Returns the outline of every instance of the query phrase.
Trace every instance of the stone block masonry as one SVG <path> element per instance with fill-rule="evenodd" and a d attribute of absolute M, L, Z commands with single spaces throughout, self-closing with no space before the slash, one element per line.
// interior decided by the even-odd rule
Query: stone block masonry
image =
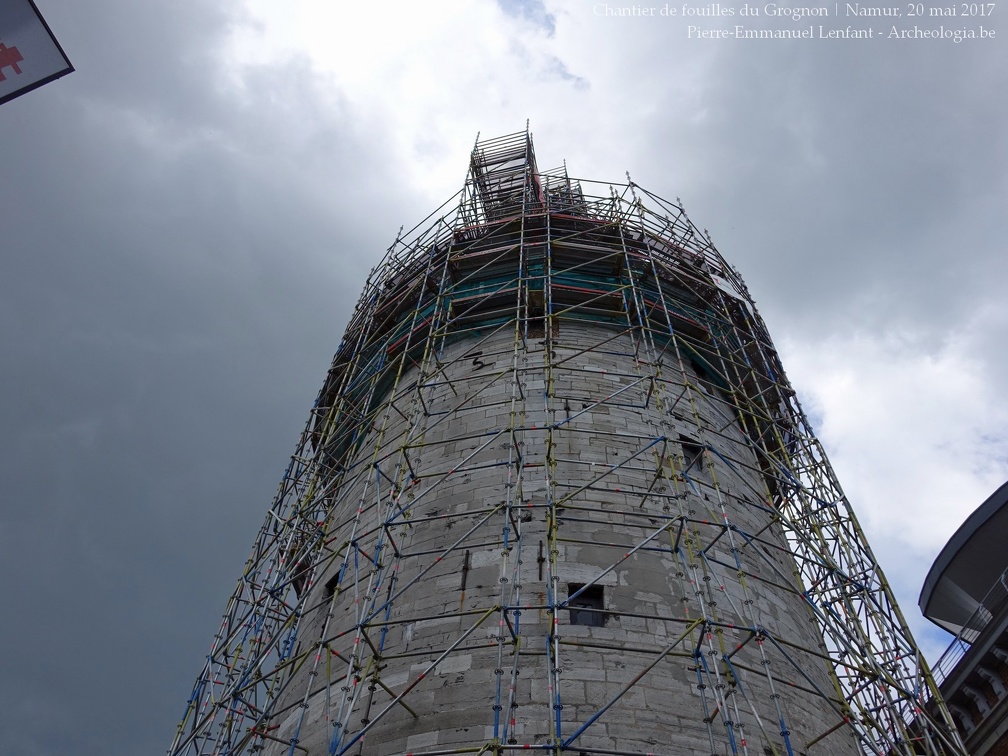
<path fill-rule="evenodd" d="M 456 211 L 401 236 L 368 280 L 196 684 L 171 754 L 503 754 L 518 750 L 584 754 L 924 754 L 963 753 L 940 701 L 921 707 L 936 688 L 789 383 L 743 281 L 681 209 L 628 182 L 591 192 L 564 171 L 539 172 L 528 133 L 477 143 Z"/>

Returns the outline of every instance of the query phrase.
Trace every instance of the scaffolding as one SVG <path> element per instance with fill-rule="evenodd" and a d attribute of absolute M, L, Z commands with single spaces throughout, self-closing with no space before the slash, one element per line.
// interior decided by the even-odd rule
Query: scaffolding
<path fill-rule="evenodd" d="M 169 754 L 503 753 L 530 748 L 551 753 L 962 754 L 963 746 L 874 556 L 790 385 L 745 283 L 682 209 L 632 183 L 599 184 L 538 168 L 528 131 L 476 142 L 463 190 L 413 229 L 399 236 L 369 277 L 191 694 Z"/>

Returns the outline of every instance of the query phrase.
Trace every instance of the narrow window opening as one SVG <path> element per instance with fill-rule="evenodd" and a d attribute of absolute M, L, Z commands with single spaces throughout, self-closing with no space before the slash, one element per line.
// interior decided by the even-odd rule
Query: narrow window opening
<path fill-rule="evenodd" d="M 291 584 L 299 599 L 304 589 L 309 575 L 309 569 L 306 567 L 302 567 L 294 573 L 291 579 Z"/>
<path fill-rule="evenodd" d="M 709 392 L 709 378 L 705 369 L 696 359 L 689 358 L 689 364 L 695 374 L 697 386 L 706 392 Z"/>
<path fill-rule="evenodd" d="M 545 295 L 543 291 L 539 290 L 528 290 L 527 314 L 528 322 L 528 334 L 530 338 L 541 338 L 545 337 Z"/>
<path fill-rule="evenodd" d="M 602 586 L 571 583 L 568 587 L 568 597 L 580 592 L 574 600 L 569 603 L 570 623 L 574 625 L 601 627 L 605 625 L 606 615 L 604 609 L 604 591 Z"/>
<path fill-rule="evenodd" d="M 325 585 L 326 597 L 331 598 L 335 594 L 339 580 L 339 571 L 326 581 Z"/>
<path fill-rule="evenodd" d="M 683 471 L 693 477 L 707 480 L 707 471 L 704 462 L 704 447 L 694 440 L 684 436 L 680 436 L 679 440 L 683 452 L 684 464 Z"/>

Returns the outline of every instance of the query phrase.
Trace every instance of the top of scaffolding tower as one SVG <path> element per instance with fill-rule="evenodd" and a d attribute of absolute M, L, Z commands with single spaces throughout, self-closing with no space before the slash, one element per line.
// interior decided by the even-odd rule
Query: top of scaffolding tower
<path fill-rule="evenodd" d="M 670 202 L 630 181 L 603 181 L 570 177 L 565 163 L 559 168 L 543 171 L 538 166 L 531 132 L 527 130 L 498 137 L 477 139 L 471 154 L 466 179 L 460 191 L 410 230 L 400 233 L 369 277 L 364 290 L 387 291 L 422 266 L 424 258 L 494 229 L 494 225 L 523 216 L 550 214 L 574 217 L 603 226 L 625 227 L 631 222 L 637 229 L 638 241 L 646 242 L 651 252 L 672 264 L 692 266 L 706 280 L 752 309 L 753 302 L 741 275 L 717 251 L 706 232 L 693 225 L 681 204 Z"/>

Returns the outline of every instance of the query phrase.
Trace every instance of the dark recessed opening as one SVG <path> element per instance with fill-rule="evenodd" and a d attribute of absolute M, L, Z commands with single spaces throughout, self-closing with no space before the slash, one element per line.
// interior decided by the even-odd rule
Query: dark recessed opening
<path fill-rule="evenodd" d="M 541 338 L 545 336 L 545 296 L 544 291 L 536 290 L 528 290 L 527 309 L 527 314 L 528 336 L 531 338 Z"/>
<path fill-rule="evenodd" d="M 680 436 L 679 441 L 683 452 L 684 462 L 684 471 L 694 477 L 706 478 L 706 468 L 703 457 L 704 447 L 694 440 L 684 436 Z"/>
<path fill-rule="evenodd" d="M 568 587 L 568 597 L 578 594 L 568 605 L 570 616 L 570 624 L 575 625 L 601 627 L 605 625 L 606 615 L 604 611 L 604 591 L 601 585 L 589 585 L 570 583 Z"/>
<path fill-rule="evenodd" d="M 302 567 L 291 577 L 291 584 L 298 597 L 300 597 L 303 591 L 308 578 L 309 570 L 307 567 Z"/>
<path fill-rule="evenodd" d="M 326 581 L 325 585 L 326 597 L 331 598 L 334 594 L 338 585 L 340 573 L 338 571 Z"/>

